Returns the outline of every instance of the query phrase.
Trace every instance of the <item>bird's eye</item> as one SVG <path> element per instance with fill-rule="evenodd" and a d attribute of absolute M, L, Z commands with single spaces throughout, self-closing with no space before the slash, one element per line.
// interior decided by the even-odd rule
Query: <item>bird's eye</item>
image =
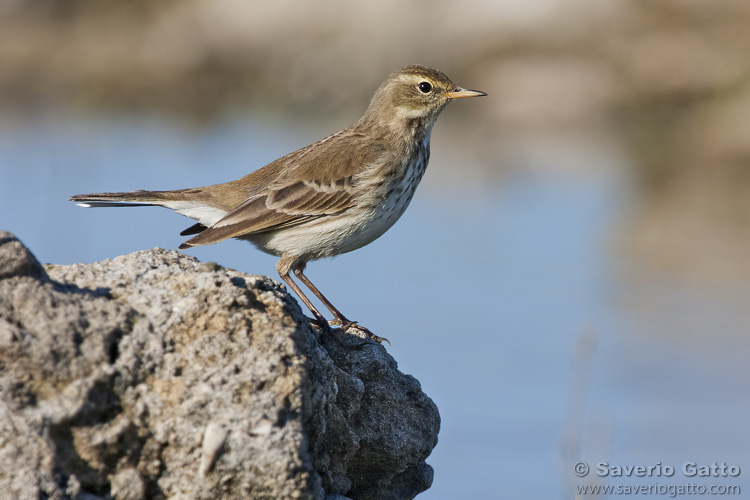
<path fill-rule="evenodd" d="M 430 92 L 432 90 L 432 86 L 429 82 L 425 81 L 424 81 L 420 83 L 419 83 L 418 87 L 421 92 L 426 94 Z"/>

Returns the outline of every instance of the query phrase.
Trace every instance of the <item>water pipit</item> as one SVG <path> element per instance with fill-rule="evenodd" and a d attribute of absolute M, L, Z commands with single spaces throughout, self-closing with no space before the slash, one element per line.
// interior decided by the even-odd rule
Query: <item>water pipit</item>
<path fill-rule="evenodd" d="M 296 293 L 310 310 L 321 328 L 328 328 L 328 323 L 291 277 L 291 272 L 315 294 L 334 316 L 333 325 L 340 325 L 345 330 L 354 326 L 378 342 L 384 340 L 344 316 L 313 284 L 303 272 L 309 261 L 353 251 L 374 241 L 393 225 L 407 208 L 428 164 L 431 130 L 439 114 L 450 100 L 466 97 L 485 96 L 483 92 L 459 88 L 442 72 L 414 64 L 392 74 L 380 85 L 364 115 L 350 127 L 287 155 L 235 181 L 190 189 L 73 195 L 70 200 L 87 207 L 139 206 L 152 205 L 168 208 L 199 222 L 182 232 L 182 236 L 195 235 L 181 245 L 180 249 L 216 243 L 229 238 L 248 240 L 261 250 L 279 257 L 277 269 L 281 277 Z"/>

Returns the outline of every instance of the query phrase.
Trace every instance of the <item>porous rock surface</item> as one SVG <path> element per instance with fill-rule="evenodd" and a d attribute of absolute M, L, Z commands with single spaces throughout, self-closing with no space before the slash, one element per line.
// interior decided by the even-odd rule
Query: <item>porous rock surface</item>
<path fill-rule="evenodd" d="M 345 345 L 362 341 L 335 331 L 341 343 L 312 327 L 296 303 L 279 284 L 266 277 L 248 275 L 161 249 L 137 252 L 97 263 L 42 267 L 30 251 L 10 233 L 0 232 L 0 498 L 22 499 L 273 499 L 410 499 L 431 485 L 432 468 L 424 462 L 436 443 L 440 419 L 435 404 L 422 392 L 418 380 L 402 373 L 384 347 L 370 342 L 356 349 Z"/>

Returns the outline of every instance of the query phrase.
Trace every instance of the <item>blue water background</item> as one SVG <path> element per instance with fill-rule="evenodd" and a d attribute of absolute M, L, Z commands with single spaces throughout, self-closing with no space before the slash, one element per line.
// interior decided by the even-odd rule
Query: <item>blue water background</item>
<path fill-rule="evenodd" d="M 308 275 L 344 313 L 393 342 L 388 348 L 403 371 L 414 375 L 437 404 L 443 417 L 439 444 L 428 461 L 435 469 L 434 486 L 419 497 L 428 500 L 466 498 L 575 498 L 575 484 L 738 484 L 750 492 L 750 420 L 747 307 L 743 297 L 689 290 L 656 276 L 643 285 L 629 281 L 629 274 L 650 274 L 613 248 L 633 195 L 631 182 L 614 159 L 581 169 L 530 166 L 449 187 L 438 179 L 441 168 L 432 169 L 405 216 L 377 242 L 353 253 L 310 264 Z M 0 122 L 0 228 L 13 232 L 44 262 L 59 264 L 95 261 L 158 246 L 174 250 L 184 239 L 177 234 L 193 222 L 163 209 L 81 209 L 65 199 L 79 193 L 192 187 L 235 179 L 336 129 L 320 130 L 236 117 L 204 126 L 191 126 L 161 117 L 47 116 Z M 232 241 L 188 251 L 202 260 L 276 278 L 275 259 L 242 242 Z M 571 469 L 580 460 L 628 465 L 672 464 L 678 471 L 673 477 L 578 480 Z M 739 478 L 681 478 L 680 468 L 684 462 L 737 464 L 744 469 Z M 433 141 L 449 140 L 437 127 Z M 433 165 L 442 162 L 434 147 Z"/>

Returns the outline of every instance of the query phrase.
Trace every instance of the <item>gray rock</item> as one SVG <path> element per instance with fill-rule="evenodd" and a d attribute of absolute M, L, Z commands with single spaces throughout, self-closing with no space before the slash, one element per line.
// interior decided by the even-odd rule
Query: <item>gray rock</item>
<path fill-rule="evenodd" d="M 0 279 L 15 276 L 44 276 L 44 269 L 31 252 L 14 236 L 8 232 L 0 231 Z"/>
<path fill-rule="evenodd" d="M 436 443 L 440 417 L 434 404 L 422 391 L 417 380 L 398 371 L 396 363 L 379 344 L 368 342 L 357 348 L 344 346 L 363 342 L 336 329 L 331 335 L 313 328 L 296 303 L 275 280 L 201 263 L 177 252 L 154 249 L 91 264 L 43 267 L 14 236 L 0 231 L 0 498 L 177 499 L 290 498 L 410 499 L 431 485 L 432 468 L 424 462 Z"/>

